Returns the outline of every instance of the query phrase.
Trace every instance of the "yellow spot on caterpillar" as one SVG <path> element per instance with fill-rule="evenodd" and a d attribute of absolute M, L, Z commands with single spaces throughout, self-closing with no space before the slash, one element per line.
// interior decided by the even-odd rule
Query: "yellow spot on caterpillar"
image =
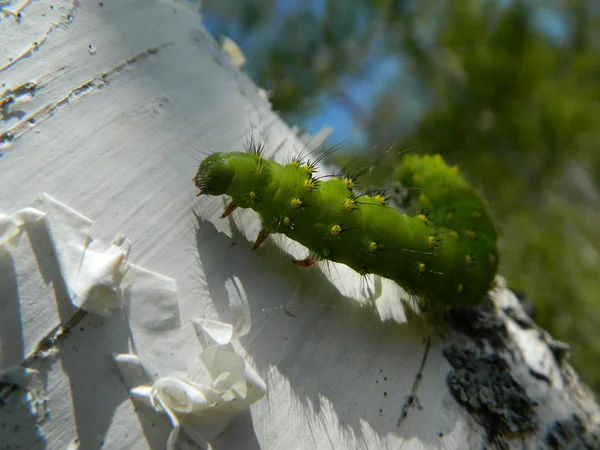
<path fill-rule="evenodd" d="M 474 263 L 474 259 L 473 255 L 469 254 L 468 254 L 466 255 L 465 256 L 465 262 L 467 266 L 472 266 Z"/>
<path fill-rule="evenodd" d="M 304 180 L 304 182 L 305 188 L 307 192 L 311 192 L 316 186 L 316 182 L 315 181 L 313 177 Z"/>
<path fill-rule="evenodd" d="M 481 210 L 477 210 L 472 213 L 472 215 L 473 217 L 478 219 L 482 217 L 482 213 Z"/>
<path fill-rule="evenodd" d="M 429 221 L 426 215 L 422 214 L 420 214 L 416 216 L 416 217 L 428 225 L 429 225 Z"/>
<path fill-rule="evenodd" d="M 440 154 L 434 154 L 434 156 L 433 156 L 436 162 L 443 162 L 443 160 Z"/>
<path fill-rule="evenodd" d="M 288 217 L 284 217 L 284 219 L 282 221 L 283 225 L 286 226 L 290 226 L 291 224 L 291 219 Z"/>
<path fill-rule="evenodd" d="M 431 249 L 437 248 L 438 246 L 439 240 L 436 235 L 430 235 L 428 238 L 428 247 Z"/>
<path fill-rule="evenodd" d="M 312 175 L 315 171 L 316 170 L 315 167 L 309 164 L 307 164 L 303 166 L 304 170 L 310 175 Z"/>
<path fill-rule="evenodd" d="M 426 155 L 423 155 L 423 160 L 427 161 L 431 159 L 431 155 L 427 154 L 424 154 Z"/>
<path fill-rule="evenodd" d="M 348 190 L 352 190 L 355 186 L 354 180 L 351 178 L 347 177 L 342 181 L 345 183 L 346 187 Z"/>
<path fill-rule="evenodd" d="M 301 164 L 300 161 L 296 160 L 293 160 L 290 164 L 291 166 L 296 168 L 300 168 Z"/>
<path fill-rule="evenodd" d="M 377 242 L 373 241 L 371 241 L 368 245 L 368 252 L 373 253 L 375 253 L 378 247 L 378 246 Z"/>
<path fill-rule="evenodd" d="M 476 232 L 473 230 L 467 230 L 463 233 L 468 236 L 472 238 L 476 238 L 477 236 Z"/>
<path fill-rule="evenodd" d="M 324 249 L 322 252 L 323 257 L 327 258 L 329 257 L 331 253 L 329 249 Z"/>
<path fill-rule="evenodd" d="M 253 191 L 252 190 L 249 194 L 249 197 L 252 202 L 256 202 L 257 198 L 258 198 L 257 194 Z"/>
<path fill-rule="evenodd" d="M 339 180 L 339 178 L 334 176 L 329 179 L 331 180 Z"/>
<path fill-rule="evenodd" d="M 456 292 L 459 294 L 463 292 L 464 287 L 462 283 L 460 284 L 458 284 L 457 287 Z"/>
<path fill-rule="evenodd" d="M 449 231 L 448 234 L 450 236 L 457 239 L 459 238 L 459 234 L 455 231 Z"/>
<path fill-rule="evenodd" d="M 339 225 L 337 224 L 332 226 L 330 231 L 333 236 L 338 236 L 340 235 L 342 231 L 342 227 Z"/>
<path fill-rule="evenodd" d="M 378 194 L 373 197 L 373 198 L 383 206 L 386 204 L 386 199 L 384 195 Z"/>
<path fill-rule="evenodd" d="M 454 211 L 452 210 L 448 210 L 446 213 L 446 218 L 450 220 L 450 219 L 454 218 Z"/>
<path fill-rule="evenodd" d="M 450 166 L 450 171 L 454 173 L 458 173 L 458 169 L 457 166 L 452 166 L 451 168 Z"/>
<path fill-rule="evenodd" d="M 353 198 L 349 197 L 350 198 L 346 198 L 343 205 L 344 207 L 344 209 L 351 211 L 356 209 L 356 202 Z"/>
<path fill-rule="evenodd" d="M 428 200 L 426 195 L 425 194 L 421 194 L 419 197 L 419 201 L 423 203 L 427 202 Z"/>
<path fill-rule="evenodd" d="M 426 266 L 424 263 L 418 263 L 418 270 L 419 274 L 421 274 L 425 272 Z"/>
<path fill-rule="evenodd" d="M 299 198 L 293 198 L 291 202 L 291 206 L 296 209 L 299 209 L 302 205 L 302 200 L 298 199 Z"/>

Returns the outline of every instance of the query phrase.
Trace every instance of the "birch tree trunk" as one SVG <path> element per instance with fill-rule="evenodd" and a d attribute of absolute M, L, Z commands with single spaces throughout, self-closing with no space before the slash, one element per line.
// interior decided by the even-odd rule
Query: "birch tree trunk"
<path fill-rule="evenodd" d="M 196 199 L 192 182 L 198 160 L 209 152 L 238 150 L 250 131 L 267 136 L 267 156 L 283 162 L 307 144 L 274 114 L 260 90 L 231 64 L 230 60 L 200 25 L 200 15 L 187 4 L 166 0 L 91 1 L 0 1 L 0 113 L 0 211 L 6 215 L 1 223 L 25 227 L 1 243 L 0 369 L 3 373 L 0 409 L 0 448 L 162 449 L 167 445 L 172 425 L 163 415 L 135 403 L 111 355 L 147 352 L 149 365 L 163 371 L 170 353 L 161 353 L 162 302 L 142 303 L 153 295 L 173 300 L 178 331 L 197 318 L 235 324 L 234 303 L 248 309 L 253 324 L 235 339 L 234 348 L 265 382 L 267 395 L 214 428 L 186 427 L 174 446 L 201 446 L 227 449 L 462 448 L 598 448 L 599 407 L 567 362 L 567 349 L 532 323 L 513 294 L 500 284 L 483 308 L 450 316 L 451 328 L 439 331 L 418 321 L 406 322 L 399 289 L 387 282 L 371 284 L 344 267 L 332 265 L 301 269 L 289 263 L 293 255 L 304 256 L 300 247 L 286 240 L 272 240 L 255 252 L 248 251 L 260 226 L 253 213 L 236 213 L 232 220 L 220 220 L 223 199 Z M 119 239 L 114 254 L 162 277 L 159 288 L 148 288 L 137 298 L 121 285 L 116 268 L 103 286 L 111 289 L 93 298 L 117 298 L 124 306 L 104 316 L 83 312 L 73 306 L 83 271 L 76 266 L 74 279 L 55 237 L 63 233 L 51 218 L 50 234 L 27 226 L 32 210 L 9 217 L 45 192 L 69 207 L 60 213 L 82 225 L 81 243 L 89 237 L 106 246 L 120 233 L 132 242 L 130 254 Z M 170 352 L 196 360 L 199 352 L 190 340 Z M 42 385 L 41 393 L 26 368 L 38 371 Z M 138 330 L 153 328 L 152 339 L 138 338 Z M 44 197 L 48 215 L 54 204 Z M 32 413 L 32 402 L 45 398 Z M 142 299 L 140 304 L 122 299 Z"/>

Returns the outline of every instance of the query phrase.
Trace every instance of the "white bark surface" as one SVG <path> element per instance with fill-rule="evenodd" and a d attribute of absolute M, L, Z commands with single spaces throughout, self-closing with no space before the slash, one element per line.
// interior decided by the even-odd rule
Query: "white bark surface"
<path fill-rule="evenodd" d="M 182 326 L 194 319 L 211 319 L 232 323 L 229 304 L 236 295 L 248 303 L 253 323 L 248 334 L 240 338 L 236 348 L 267 383 L 267 396 L 239 414 L 223 432 L 208 439 L 215 448 L 232 449 L 449 448 L 481 448 L 486 441 L 486 429 L 452 396 L 445 378 L 452 367 L 442 352 L 452 343 L 469 347 L 471 339 L 455 333 L 445 333 L 445 339 L 421 326 L 381 322 L 392 317 L 402 321 L 399 290 L 385 282 L 381 292 L 341 265 L 301 269 L 291 264 L 290 253 L 302 257 L 302 249 L 286 240 L 271 240 L 254 252 L 248 251 L 259 227 L 255 215 L 237 211 L 233 220 L 219 220 L 223 199 L 196 199 L 192 179 L 199 159 L 209 152 L 237 150 L 251 128 L 259 126 L 268 137 L 267 155 L 282 162 L 303 145 L 271 109 L 252 82 L 239 72 L 200 26 L 200 16 L 187 5 L 167 0 L 109 0 L 102 2 L 36 1 L 0 2 L 0 113 L 0 213 L 9 214 L 26 207 L 44 191 L 92 220 L 90 236 L 108 245 L 120 232 L 133 242 L 129 262 L 174 280 Z M 0 448 L 163 449 L 171 428 L 164 416 L 135 408 L 111 354 L 131 353 L 131 327 L 124 309 L 106 317 L 89 314 L 77 318 L 56 263 L 19 264 L 19 254 L 51 244 L 22 239 L 1 268 L 0 369 L 17 366 L 39 369 L 48 398 L 41 418 L 31 414 L 24 390 L 3 388 L 0 412 Z M 552 341 L 526 319 L 515 297 L 502 287 L 495 294 L 493 313 L 506 327 L 505 348 L 499 351 L 535 405 L 536 427 L 531 434 L 500 440 L 514 448 L 542 448 L 556 421 L 568 420 L 575 411 L 587 431 L 599 423 L 597 406 L 565 363 L 551 351 Z M 428 336 L 433 340 L 417 394 L 420 407 L 408 409 L 408 417 L 398 426 L 401 409 L 414 384 Z M 71 332 L 56 336 L 57 326 L 71 324 Z M 38 346 L 46 335 L 55 337 L 45 349 Z M 488 341 L 481 337 L 486 354 L 493 353 Z M 194 347 L 177 349 L 195 355 Z"/>

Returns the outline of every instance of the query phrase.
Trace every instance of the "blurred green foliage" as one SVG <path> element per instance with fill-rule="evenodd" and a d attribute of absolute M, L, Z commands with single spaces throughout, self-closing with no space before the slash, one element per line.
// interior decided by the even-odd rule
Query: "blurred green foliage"
<path fill-rule="evenodd" d="M 330 96 L 348 108 L 358 128 L 366 129 L 362 165 L 382 160 L 370 181 L 382 184 L 402 152 L 439 153 L 458 166 L 487 197 L 503 231 L 501 242 L 501 272 L 512 288 L 523 293 L 526 300 L 535 304 L 535 319 L 558 339 L 572 345 L 572 361 L 586 381 L 600 393 L 600 198 L 598 179 L 600 172 L 600 10 L 593 0 L 534 1 L 466 0 L 363 0 L 299 2 L 295 9 L 284 14 L 276 8 L 284 0 L 240 1 L 205 1 L 205 13 L 225 24 L 232 20 L 238 24 L 235 39 L 242 45 L 251 38 L 248 72 L 260 86 L 270 91 L 274 108 L 289 117 L 309 116 L 319 109 L 319 97 Z M 344 77 L 358 76 L 378 59 L 393 57 L 402 63 L 402 71 L 369 106 L 356 103 L 340 82 Z M 541 31 L 539 23 L 540 12 L 552 12 L 562 26 L 557 38 Z M 357 147 L 334 158 L 339 166 L 356 157 Z M 414 114 L 416 101 L 423 112 L 407 126 L 407 114 Z"/>

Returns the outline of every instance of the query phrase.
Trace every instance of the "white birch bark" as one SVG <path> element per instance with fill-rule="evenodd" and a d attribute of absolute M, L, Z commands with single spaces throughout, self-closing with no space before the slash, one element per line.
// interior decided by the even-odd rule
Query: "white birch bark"
<path fill-rule="evenodd" d="M 208 439 L 213 447 L 226 449 L 481 448 L 491 436 L 498 447 L 533 448 L 597 445 L 598 405 L 563 358 L 560 347 L 527 319 L 514 295 L 500 287 L 471 337 L 459 332 L 435 333 L 429 328 L 381 321 L 391 317 L 402 318 L 398 291 L 388 282 L 376 299 L 372 287 L 351 271 L 339 266 L 299 269 L 291 264 L 288 252 L 302 257 L 302 249 L 286 240 L 268 243 L 253 253 L 248 250 L 259 226 L 254 214 L 237 212 L 234 221 L 219 220 L 223 199 L 196 199 L 192 180 L 198 160 L 209 152 L 238 150 L 251 127 L 260 127 L 268 137 L 267 154 L 281 162 L 303 145 L 271 109 L 252 82 L 240 73 L 201 27 L 199 14 L 186 4 L 165 0 L 90 1 L 0 1 L 0 114 L 0 212 L 8 214 L 26 207 L 44 191 L 92 220 L 91 237 L 108 244 L 120 232 L 133 243 L 129 261 L 175 280 L 181 319 L 206 318 L 230 322 L 231 280 L 242 289 L 252 315 L 252 328 L 239 342 L 239 350 L 267 383 L 267 396 L 239 415 L 223 432 Z M 56 267 L 23 267 L 15 257 L 2 267 L 0 326 L 0 369 L 9 364 L 40 370 L 47 394 L 46 416 L 31 416 L 23 391 L 3 385 L 0 413 L 0 448 L 164 449 L 170 429 L 168 421 L 137 410 L 109 355 L 131 352 L 127 316 L 123 310 L 105 318 L 89 314 L 79 318 L 75 327 L 40 350 L 39 341 L 77 313 L 66 305 Z M 506 419 L 531 432 L 504 437 L 497 417 L 514 412 L 505 401 L 519 390 L 498 381 L 512 379 L 525 389 L 517 394 L 535 403 L 527 420 Z M 412 391 L 428 337 L 432 343 L 413 404 L 399 425 L 401 411 Z M 476 376 L 452 367 L 446 355 L 449 347 L 478 371 Z M 474 411 L 469 412 L 449 389 L 448 373 Z M 486 407 L 497 415 L 486 421 L 481 412 Z M 508 366 L 498 379 L 501 366 L 494 353 Z M 478 359 L 468 355 L 479 344 Z M 27 359 L 33 352 L 46 358 Z M 31 279 L 45 281 L 33 287 Z"/>

